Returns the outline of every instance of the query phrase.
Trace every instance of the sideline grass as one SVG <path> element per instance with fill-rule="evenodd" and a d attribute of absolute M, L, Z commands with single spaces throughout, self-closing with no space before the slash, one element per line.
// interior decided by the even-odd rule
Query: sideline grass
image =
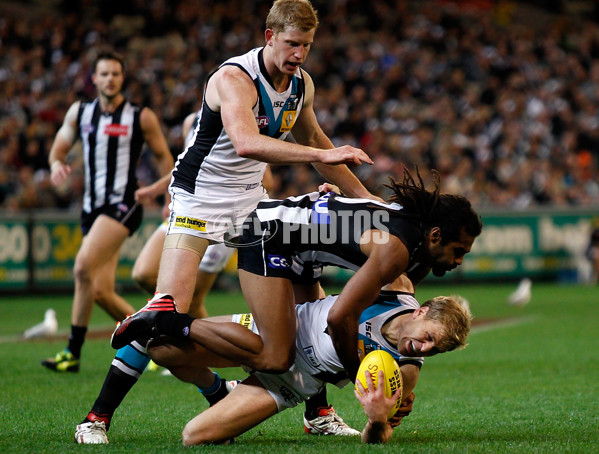
<path fill-rule="evenodd" d="M 597 334 L 599 326 L 599 288 L 533 284 L 533 299 L 528 306 L 521 308 L 507 306 L 504 301 L 514 285 L 493 285 L 423 286 L 417 294 L 421 301 L 438 294 L 460 293 L 470 301 L 475 317 L 480 320 L 509 319 L 519 323 L 493 325 L 472 334 L 468 348 L 426 360 L 417 389 L 414 412 L 397 428 L 389 446 L 364 446 L 354 439 L 336 439 L 303 435 L 301 407 L 286 411 L 240 437 L 232 447 L 201 447 L 201 452 L 261 453 L 386 452 L 390 451 L 431 453 L 438 452 L 583 453 L 596 452 L 599 444 L 599 357 Z M 85 343 L 82 369 L 79 374 L 57 375 L 41 368 L 39 360 L 64 348 L 65 340 L 12 342 L 24 329 L 42 319 L 45 309 L 52 307 L 58 312 L 60 331 L 67 332 L 71 295 L 4 298 L 0 303 L 0 366 L 0 453 L 43 453 L 96 452 L 135 453 L 190 452 L 180 446 L 180 434 L 185 422 L 207 406 L 192 387 L 155 373 L 146 372 L 118 410 L 109 433 L 111 445 L 95 447 L 76 446 L 72 441 L 74 427 L 88 411 L 100 388 L 114 353 L 106 339 L 90 339 Z M 350 389 L 338 390 L 329 385 L 330 400 L 348 423 L 360 429 L 364 423 L 364 416 Z M 215 292 L 210 297 L 208 309 L 212 315 L 246 310 L 240 295 Z M 115 326 L 96 308 L 91 330 Z M 237 378 L 244 376 L 239 369 L 223 371 L 226 377 Z M 129 297 L 139 306 L 143 303 L 143 296 L 137 295 Z"/>

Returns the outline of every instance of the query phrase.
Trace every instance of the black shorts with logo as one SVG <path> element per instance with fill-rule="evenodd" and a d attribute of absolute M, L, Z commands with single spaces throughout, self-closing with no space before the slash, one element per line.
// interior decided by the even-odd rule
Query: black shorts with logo
<path fill-rule="evenodd" d="M 261 232 L 249 228 L 245 228 L 237 246 L 238 250 L 238 268 L 251 273 L 267 277 L 276 277 L 288 279 L 295 284 L 311 285 L 318 282 L 323 268 L 322 264 L 302 260 L 298 254 L 286 245 L 281 244 L 276 237 L 261 236 Z M 256 212 L 252 212 L 248 218 L 247 222 L 252 224 L 257 218 Z"/>

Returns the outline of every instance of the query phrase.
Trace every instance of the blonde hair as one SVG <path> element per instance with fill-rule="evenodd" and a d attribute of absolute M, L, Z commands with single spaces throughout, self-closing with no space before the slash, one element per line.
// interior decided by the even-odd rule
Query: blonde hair
<path fill-rule="evenodd" d="M 438 296 L 428 301 L 421 306 L 430 308 L 425 316 L 425 320 L 430 320 L 438 322 L 442 324 L 444 329 L 444 333 L 437 346 L 440 352 L 444 352 L 453 350 L 457 348 L 464 348 L 467 344 L 467 337 L 471 328 L 472 316 L 468 302 L 463 298 L 457 295 L 450 296 Z"/>
<path fill-rule="evenodd" d="M 284 32 L 287 27 L 296 28 L 302 32 L 306 32 L 317 28 L 319 24 L 317 13 L 316 11 L 308 0 L 277 0 L 273 3 L 266 20 L 266 28 L 272 30 L 276 33 Z"/>

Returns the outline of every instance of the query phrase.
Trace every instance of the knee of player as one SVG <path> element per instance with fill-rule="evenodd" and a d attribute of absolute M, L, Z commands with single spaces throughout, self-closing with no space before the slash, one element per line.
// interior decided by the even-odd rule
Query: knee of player
<path fill-rule="evenodd" d="M 179 357 L 173 354 L 172 346 L 167 342 L 165 337 L 158 337 L 150 340 L 147 345 L 147 354 L 157 365 L 168 368 L 180 365 L 177 360 Z"/>
<path fill-rule="evenodd" d="M 74 277 L 76 281 L 80 282 L 85 281 L 91 281 L 92 277 L 92 272 L 91 268 L 88 263 L 84 262 L 85 261 L 76 260 L 73 270 Z"/>
<path fill-rule="evenodd" d="M 156 276 L 152 273 L 148 273 L 146 270 L 134 267 L 132 273 L 132 278 L 135 283 L 141 288 L 149 293 L 154 293 L 156 286 Z"/>
<path fill-rule="evenodd" d="M 94 296 L 94 301 L 102 307 L 107 307 L 111 299 L 111 295 L 114 293 L 112 289 L 107 289 L 106 287 L 98 286 L 94 286 L 93 292 Z"/>
<path fill-rule="evenodd" d="M 218 428 L 205 426 L 206 427 L 194 427 L 192 428 L 189 422 L 185 427 L 182 433 L 182 442 L 184 446 L 193 446 L 203 444 L 207 444 L 218 443 Z"/>
<path fill-rule="evenodd" d="M 270 373 L 282 373 L 287 372 L 294 362 L 295 360 L 295 350 L 293 349 L 286 354 L 286 356 L 283 352 L 279 352 L 267 355 L 264 356 L 259 367 L 257 369 L 263 372 Z"/>

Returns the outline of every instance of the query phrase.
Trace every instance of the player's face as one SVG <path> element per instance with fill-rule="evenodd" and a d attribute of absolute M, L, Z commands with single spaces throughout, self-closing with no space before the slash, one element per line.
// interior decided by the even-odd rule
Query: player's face
<path fill-rule="evenodd" d="M 279 71 L 286 75 L 293 75 L 304 62 L 310 50 L 314 37 L 315 29 L 305 32 L 303 32 L 295 28 L 287 28 L 284 32 L 280 32 L 276 34 L 270 30 L 266 30 L 267 45 L 272 47 L 274 64 Z"/>
<path fill-rule="evenodd" d="M 100 95 L 105 97 L 111 99 L 120 94 L 124 80 L 124 76 L 121 64 L 116 60 L 101 60 L 96 64 L 96 69 L 92 76 L 92 79 Z"/>
<path fill-rule="evenodd" d="M 439 322 L 425 319 L 426 308 L 421 308 L 412 315 L 410 319 L 400 326 L 398 333 L 398 340 L 397 344 L 398 350 L 402 356 L 413 357 L 428 357 L 441 353 L 437 346 L 442 339 L 444 330 L 443 325 Z"/>
<path fill-rule="evenodd" d="M 443 276 L 446 272 L 454 269 L 458 266 L 462 264 L 465 255 L 470 251 L 475 238 L 467 233 L 462 229 L 460 236 L 457 241 L 451 241 L 442 245 L 441 236 L 441 232 L 437 237 L 433 231 L 429 239 L 428 252 L 429 260 L 429 264 L 432 268 L 433 274 L 437 276 Z"/>

